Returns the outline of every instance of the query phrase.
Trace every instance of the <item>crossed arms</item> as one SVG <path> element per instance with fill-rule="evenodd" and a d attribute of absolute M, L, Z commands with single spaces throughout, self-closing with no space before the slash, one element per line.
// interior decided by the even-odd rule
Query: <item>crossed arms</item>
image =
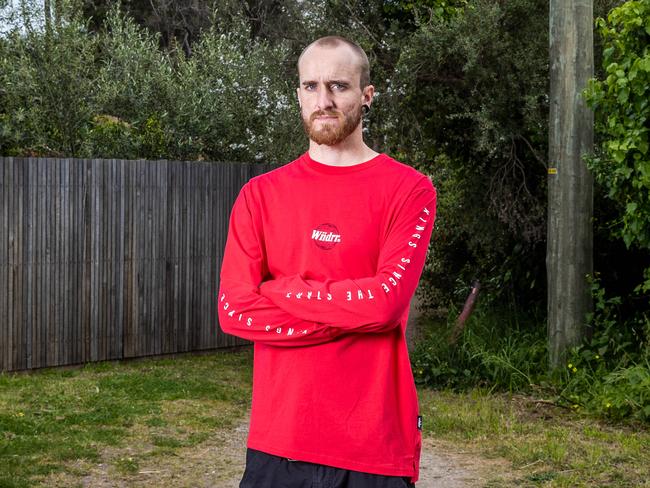
<path fill-rule="evenodd" d="M 229 230 L 222 264 L 218 297 L 218 317 L 221 328 L 226 333 L 257 342 L 289 347 L 312 345 L 327 342 L 345 333 L 387 332 L 399 325 L 399 319 L 407 308 L 416 288 L 423 268 L 435 218 L 436 194 L 435 189 L 427 177 L 423 177 L 405 199 L 392 218 L 379 254 L 376 275 L 355 279 L 334 280 L 328 279 L 322 281 L 303 278 L 299 275 L 285 276 L 262 282 L 267 270 L 261 237 L 252 212 L 253 207 L 247 183 L 241 190 L 233 206 L 229 222 Z"/>

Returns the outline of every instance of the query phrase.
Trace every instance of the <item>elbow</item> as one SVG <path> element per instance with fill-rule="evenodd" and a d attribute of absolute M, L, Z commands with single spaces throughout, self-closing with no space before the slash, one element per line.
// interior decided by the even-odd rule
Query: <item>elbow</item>
<path fill-rule="evenodd" d="M 399 324 L 402 317 L 405 311 L 403 307 L 399 307 L 394 303 L 386 302 L 382 308 L 379 312 L 378 320 L 381 326 L 393 326 L 389 328 L 391 328 Z"/>
<path fill-rule="evenodd" d="M 232 322 L 228 314 L 229 309 L 230 305 L 226 299 L 226 296 L 223 290 L 224 289 L 220 289 L 217 299 L 217 317 L 219 326 L 222 331 L 227 334 L 234 335 L 234 330 L 232 326 Z"/>
<path fill-rule="evenodd" d="M 223 332 L 228 332 L 228 329 L 227 320 L 225 315 L 219 308 L 217 316 L 218 323 L 220 327 Z"/>
<path fill-rule="evenodd" d="M 217 299 L 217 315 L 218 325 L 223 333 L 244 339 L 248 339 L 248 328 L 251 324 L 251 317 L 246 317 L 242 320 L 244 310 L 237 309 L 236 314 L 234 304 L 227 299 L 223 289 L 220 289 Z"/>
<path fill-rule="evenodd" d="M 377 314 L 375 318 L 376 324 L 383 327 L 388 325 L 394 323 L 396 315 L 395 312 L 394 307 L 392 307 L 388 304 L 384 304 L 378 311 L 377 309 Z"/>
<path fill-rule="evenodd" d="M 242 332 L 245 332 L 233 326 L 234 321 L 224 313 L 220 311 L 218 315 L 218 326 L 222 333 L 242 339 L 250 339 Z"/>
<path fill-rule="evenodd" d="M 233 335 L 233 331 L 231 325 L 230 327 L 229 322 L 227 316 L 222 310 L 220 305 L 217 306 L 219 307 L 218 314 L 218 325 L 221 330 L 223 333 Z"/>

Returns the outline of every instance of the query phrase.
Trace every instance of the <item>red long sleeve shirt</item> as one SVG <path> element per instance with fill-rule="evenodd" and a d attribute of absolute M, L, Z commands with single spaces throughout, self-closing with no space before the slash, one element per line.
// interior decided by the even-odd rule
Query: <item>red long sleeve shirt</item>
<path fill-rule="evenodd" d="M 253 393 L 248 447 L 279 456 L 363 472 L 418 479 L 421 437 L 418 425 L 418 400 L 404 338 L 409 306 L 422 271 L 435 218 L 436 192 L 429 177 L 383 154 L 361 164 L 343 167 L 320 164 L 306 153 L 292 163 L 251 179 L 241 190 L 233 206 L 221 272 L 218 298 L 219 322 L 224 332 L 254 341 Z"/>

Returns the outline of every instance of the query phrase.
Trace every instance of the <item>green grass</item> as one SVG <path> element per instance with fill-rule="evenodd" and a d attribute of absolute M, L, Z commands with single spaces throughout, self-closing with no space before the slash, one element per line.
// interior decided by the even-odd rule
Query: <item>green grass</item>
<path fill-rule="evenodd" d="M 103 447 L 123 445 L 134 438 L 134 432 L 144 429 L 145 440 L 157 447 L 156 453 L 166 453 L 174 449 L 198 444 L 208 437 L 210 430 L 228 427 L 248 409 L 252 363 L 251 350 L 237 353 L 223 353 L 166 359 L 94 364 L 71 370 L 44 370 L 26 374 L 0 374 L 0 487 L 32 486 L 34 481 L 49 474 L 66 469 L 69 463 L 76 460 L 99 461 Z M 120 473 L 131 473 L 138 470 L 138 457 L 124 457 L 116 459 L 115 466 Z M 165 435 L 154 432 L 167 429 Z M 215 404 L 219 411 L 215 414 Z"/>
<path fill-rule="evenodd" d="M 26 374 L 0 374 L 0 487 L 26 487 L 48 482 L 54 476 L 63 476 L 64 483 L 56 486 L 80 486 L 91 467 L 106 464 L 109 479 L 128 484 L 139 471 L 170 462 L 184 462 L 181 453 L 216 445 L 215 433 L 227 434 L 249 409 L 252 368 L 252 350 L 192 356 L 169 359 L 97 364 L 70 370 L 44 370 Z M 628 423 L 608 423 L 576 412 L 546 404 L 538 404 L 524 396 L 492 393 L 479 389 L 457 393 L 419 388 L 420 404 L 424 422 L 424 435 L 458 450 L 469 452 L 476 459 L 485 460 L 490 487 L 520 486 L 539 487 L 650 486 L 650 433 L 647 425 Z M 508 473 L 489 469 L 491 459 L 507 459 Z"/>
<path fill-rule="evenodd" d="M 609 423 L 547 404 L 535 402 L 533 398 L 507 394 L 491 394 L 479 388 L 465 393 L 419 389 L 421 412 L 424 418 L 423 431 L 425 435 L 451 442 L 484 458 L 504 458 L 509 461 L 514 479 L 507 481 L 498 473 L 493 473 L 493 484 L 487 486 L 601 487 L 650 487 L 650 433 L 647 424 L 635 423 L 619 424 Z"/>

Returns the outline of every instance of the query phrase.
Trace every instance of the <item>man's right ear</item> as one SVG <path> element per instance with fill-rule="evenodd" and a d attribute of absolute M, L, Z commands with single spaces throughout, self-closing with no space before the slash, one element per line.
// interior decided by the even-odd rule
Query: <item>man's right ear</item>
<path fill-rule="evenodd" d="M 296 94 L 299 107 L 301 108 L 301 104 L 300 97 L 299 92 L 300 94 L 300 87 L 296 88 Z"/>

